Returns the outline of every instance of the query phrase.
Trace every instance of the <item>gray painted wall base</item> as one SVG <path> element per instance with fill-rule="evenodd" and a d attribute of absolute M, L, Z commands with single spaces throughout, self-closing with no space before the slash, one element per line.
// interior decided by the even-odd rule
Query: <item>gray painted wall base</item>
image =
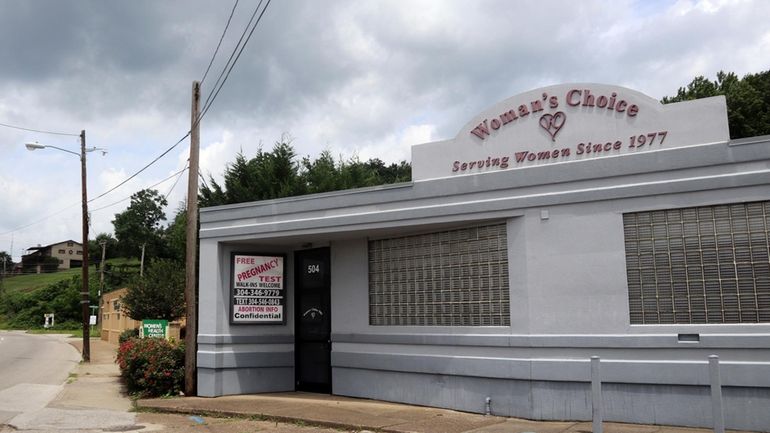
<path fill-rule="evenodd" d="M 242 368 L 220 369 L 198 368 L 198 395 L 204 397 L 213 397 L 225 395 L 232 395 L 277 392 L 294 391 L 294 367 L 280 367 L 278 368 Z"/>
<path fill-rule="evenodd" d="M 486 396 L 492 397 L 492 414 L 539 420 L 570 420 L 591 421 L 591 402 L 590 383 L 578 382 L 533 381 L 426 374 L 345 368 L 333 368 L 333 394 L 438 407 L 484 414 Z M 707 386 L 649 385 L 612 383 L 603 385 L 604 421 L 700 427 L 711 427 L 711 409 L 710 392 Z M 770 432 L 770 389 L 732 387 L 724 389 L 726 428 Z"/>

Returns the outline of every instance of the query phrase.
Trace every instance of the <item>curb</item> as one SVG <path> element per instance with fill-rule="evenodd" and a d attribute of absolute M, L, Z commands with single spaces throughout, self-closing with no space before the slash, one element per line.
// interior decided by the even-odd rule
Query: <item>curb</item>
<path fill-rule="evenodd" d="M 137 399 L 135 406 L 137 412 L 164 413 L 205 416 L 217 418 L 235 418 L 288 423 L 302 423 L 308 426 L 319 427 L 324 427 L 347 430 L 359 431 L 368 430 L 366 431 L 385 433 L 405 433 L 401 430 L 396 430 L 385 427 L 380 427 L 348 424 L 339 422 L 316 420 L 306 418 L 242 412 L 237 412 L 222 410 L 200 409 L 177 407 L 152 407 L 142 406 Z"/>

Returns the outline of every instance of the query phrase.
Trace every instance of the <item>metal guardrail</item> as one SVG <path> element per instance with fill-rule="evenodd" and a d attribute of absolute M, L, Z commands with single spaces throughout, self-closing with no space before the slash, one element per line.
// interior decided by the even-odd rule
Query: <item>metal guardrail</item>
<path fill-rule="evenodd" d="M 725 433 L 724 414 L 719 358 L 716 354 L 708 356 L 709 380 L 711 392 L 712 414 L 712 423 L 714 433 Z M 599 356 L 592 356 L 590 360 L 592 419 L 592 433 L 603 433 L 603 415 L 602 395 L 601 360 Z"/>

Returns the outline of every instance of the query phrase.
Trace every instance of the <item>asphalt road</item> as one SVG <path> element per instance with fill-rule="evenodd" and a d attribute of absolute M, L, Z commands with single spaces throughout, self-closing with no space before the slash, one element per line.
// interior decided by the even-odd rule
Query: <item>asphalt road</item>
<path fill-rule="evenodd" d="M 80 353 L 66 341 L 64 335 L 33 335 L 18 331 L 0 331 L 0 425 L 19 414 L 34 411 L 44 407 L 60 392 L 69 374 L 77 365 L 80 360 Z"/>
<path fill-rule="evenodd" d="M 29 334 L 19 331 L 0 331 L 0 392 L 21 383 L 52 385 L 60 385 L 65 382 L 69 374 L 80 360 L 80 355 L 76 349 L 65 341 L 65 335 L 39 335 Z"/>

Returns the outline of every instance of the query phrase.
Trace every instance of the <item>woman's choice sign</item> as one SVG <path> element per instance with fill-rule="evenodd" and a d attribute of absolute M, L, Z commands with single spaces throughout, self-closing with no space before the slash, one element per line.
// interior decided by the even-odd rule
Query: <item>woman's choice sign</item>
<path fill-rule="evenodd" d="M 703 144 L 729 142 L 729 135 L 725 97 L 721 96 L 664 105 L 655 99 L 633 90 L 617 86 L 589 83 L 556 85 L 530 91 L 504 100 L 481 113 L 465 125 L 454 139 L 444 141 L 414 145 L 412 149 L 412 179 L 418 181 L 466 175 L 484 174 L 505 170 L 567 162 L 577 162 L 610 156 L 623 156 L 646 152 L 662 151 L 673 148 Z"/>

